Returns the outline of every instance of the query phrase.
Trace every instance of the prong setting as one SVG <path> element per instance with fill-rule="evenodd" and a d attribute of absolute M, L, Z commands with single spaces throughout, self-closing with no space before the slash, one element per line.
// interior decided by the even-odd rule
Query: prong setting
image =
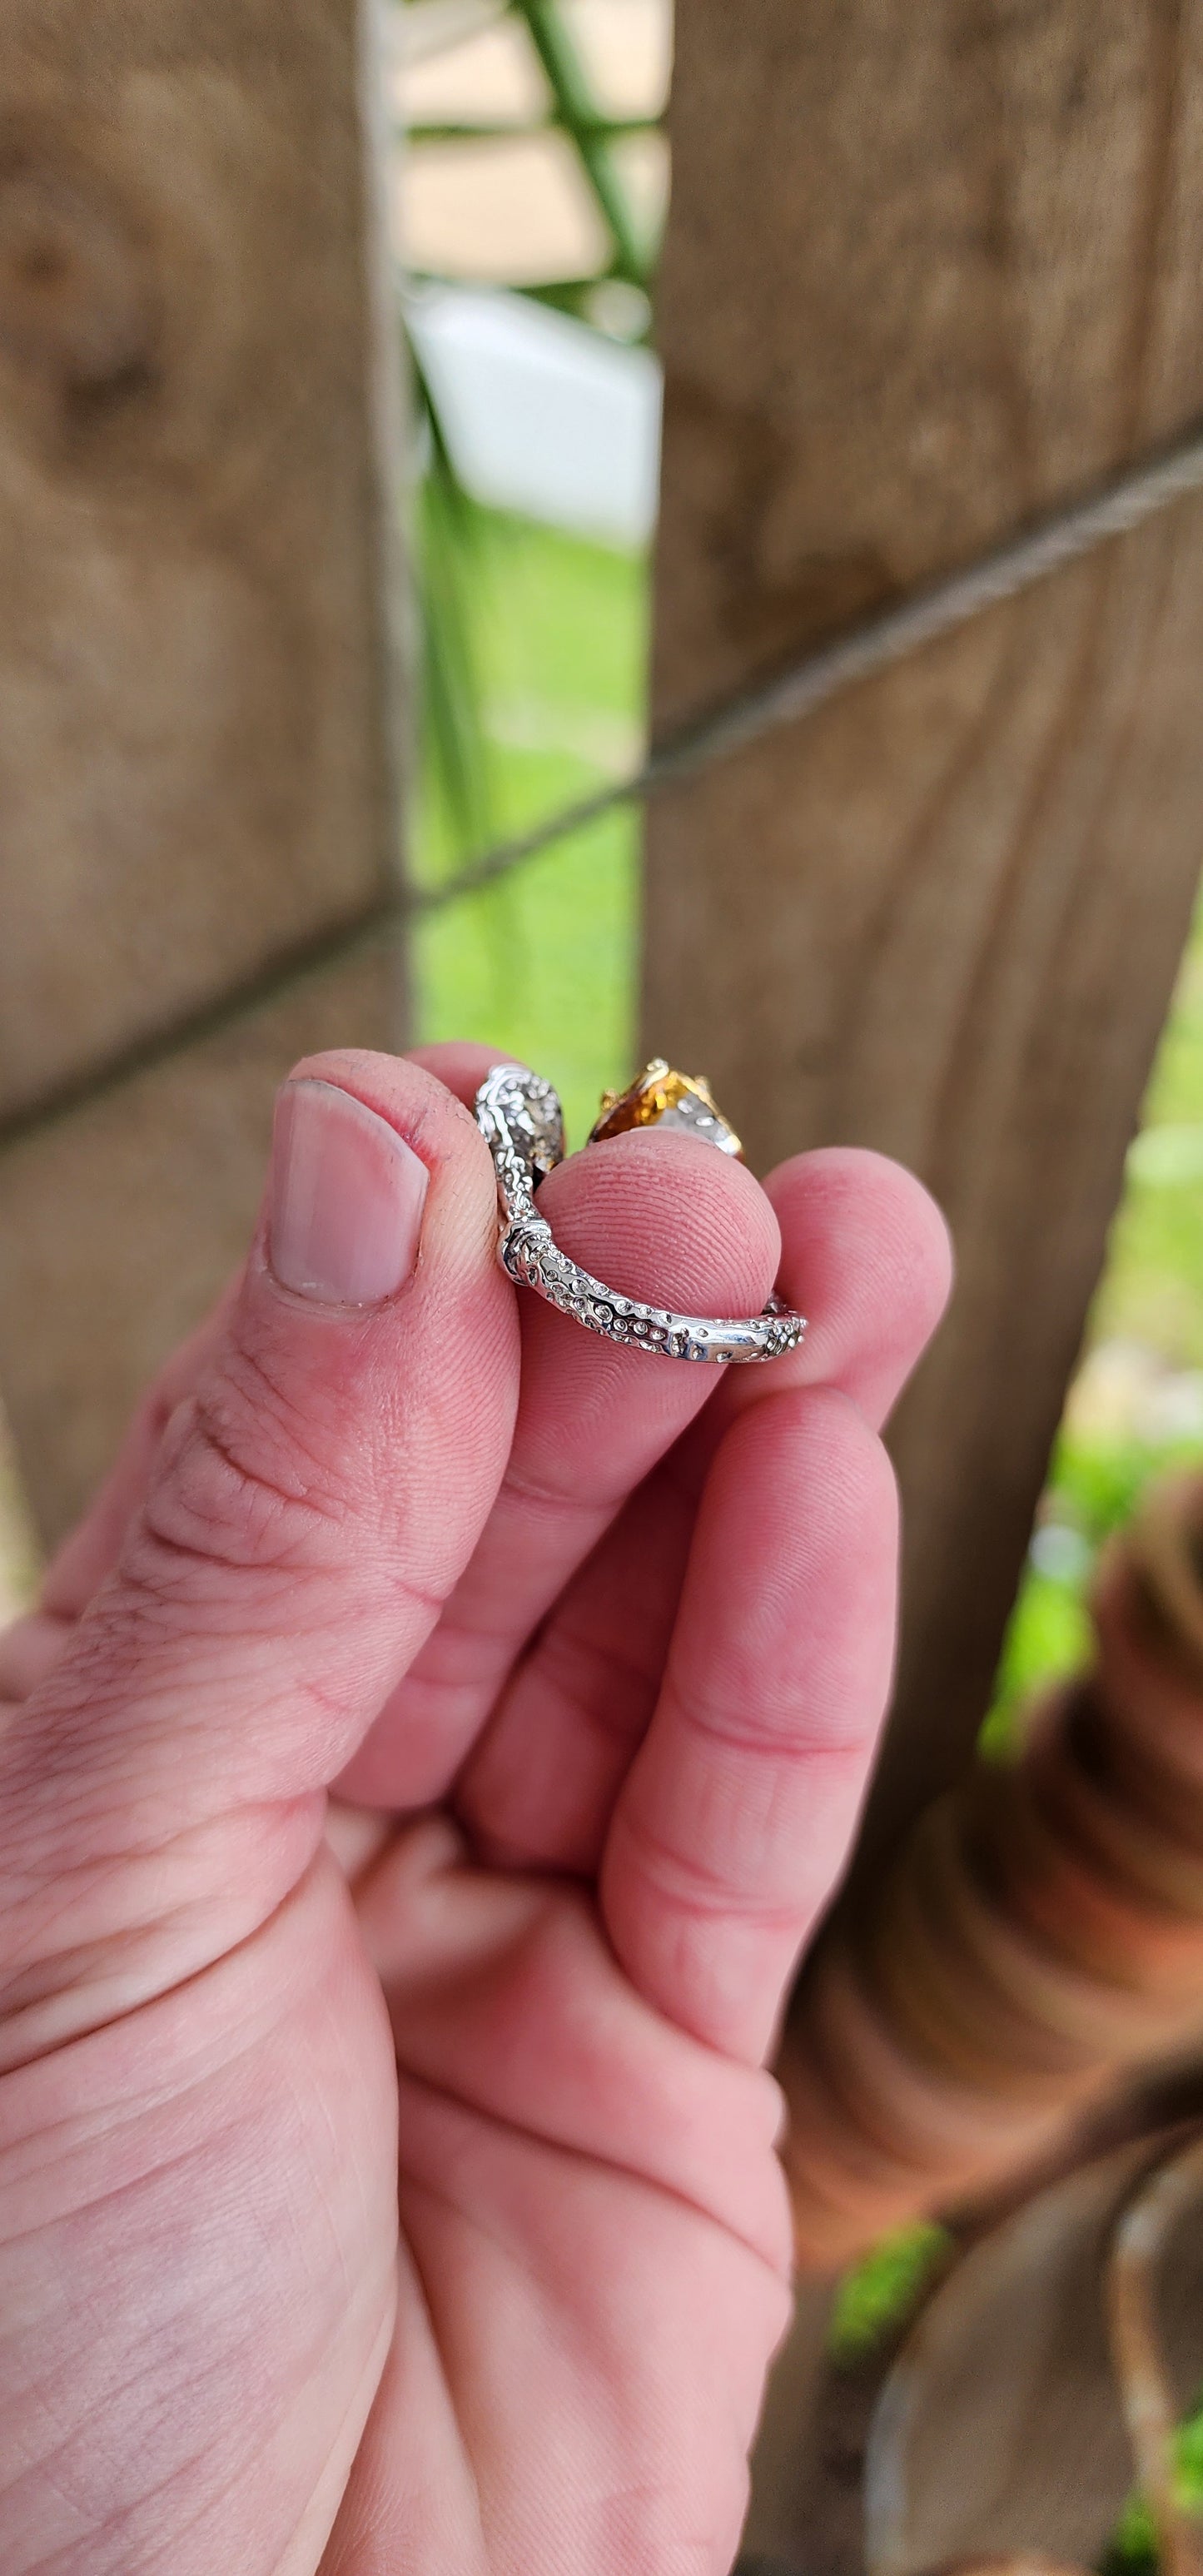
<path fill-rule="evenodd" d="M 537 1213 L 535 1195 L 540 1180 L 563 1158 L 563 1126 L 560 1102 L 552 1086 L 522 1066 L 504 1063 L 493 1068 L 476 1094 L 475 1116 L 492 1154 L 497 1180 L 499 1217 L 498 1256 L 507 1274 L 586 1328 L 613 1342 L 673 1358 L 718 1364 L 769 1361 L 796 1347 L 805 1333 L 805 1319 L 773 1296 L 760 1316 L 728 1318 L 690 1316 L 620 1295 L 570 1260 L 555 1243 L 549 1223 Z M 723 1120 L 704 1083 L 674 1075 L 663 1059 L 654 1059 L 627 1094 L 608 1095 L 589 1142 L 636 1125 L 681 1124 L 727 1153 L 739 1153 L 739 1141 Z M 613 1125 L 614 1112 L 627 1109 L 635 1097 L 649 1114 L 627 1115 Z M 684 1117 L 675 1116 L 685 1098 L 699 1106 Z"/>

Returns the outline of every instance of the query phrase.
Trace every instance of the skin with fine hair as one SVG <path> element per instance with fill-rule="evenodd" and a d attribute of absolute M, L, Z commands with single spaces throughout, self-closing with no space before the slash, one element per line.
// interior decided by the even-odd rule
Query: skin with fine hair
<path fill-rule="evenodd" d="M 11 2576 L 725 2576 L 736 2551 L 764 2373 L 788 2317 L 789 2234 L 768 2055 L 793 1965 L 844 1864 L 889 1683 L 895 1616 L 896 1513 L 879 1427 L 941 1310 L 949 1274 L 944 1227 L 916 1182 L 873 1155 L 835 1149 L 794 1159 L 764 1183 L 691 1138 L 643 1131 L 588 1148 L 544 1184 L 557 1241 L 616 1288 L 702 1313 L 755 1313 L 774 1284 L 813 1319 L 803 1348 L 767 1368 L 723 1374 L 611 1346 L 510 1285 L 496 1264 L 494 1173 L 466 1106 L 494 1056 L 463 1045 L 403 1059 L 339 1052 L 297 1068 L 384 1122 L 429 1174 L 416 1264 L 394 1293 L 349 1306 L 283 1285 L 273 1270 L 270 1196 L 240 1279 L 147 1396 L 107 1486 L 49 1570 L 38 1608 L 0 1640 L 0 2525 Z"/>

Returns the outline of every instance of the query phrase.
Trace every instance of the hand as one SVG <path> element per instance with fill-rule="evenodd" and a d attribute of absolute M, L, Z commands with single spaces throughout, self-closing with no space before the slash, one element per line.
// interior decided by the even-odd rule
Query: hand
<path fill-rule="evenodd" d="M 723 2576 L 736 2549 L 763 2374 L 788 2316 L 789 2225 L 774 2144 L 780 2097 L 763 2064 L 793 1962 L 845 1859 L 889 1678 L 896 1532 L 891 1478 L 875 1430 L 937 1316 L 948 1276 L 943 1228 L 916 1183 L 871 1155 L 831 1151 L 787 1163 L 766 1185 L 694 1141 L 649 1131 L 589 1149 L 547 1180 L 543 1204 L 570 1253 L 619 1287 L 700 1311 L 752 1311 L 775 1280 L 814 1320 L 798 1354 L 727 1375 L 612 1347 L 510 1287 L 496 1263 L 492 1164 L 464 1106 L 491 1058 L 463 1047 L 404 1062 L 350 1053 L 311 1060 L 283 1092 L 268 1205 L 242 1279 L 150 1395 L 111 1480 L 0 1653 L 0 2522 L 9 2576 Z"/>

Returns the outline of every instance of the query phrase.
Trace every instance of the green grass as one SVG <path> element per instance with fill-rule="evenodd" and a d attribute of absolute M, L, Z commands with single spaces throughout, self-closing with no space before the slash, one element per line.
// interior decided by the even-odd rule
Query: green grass
<path fill-rule="evenodd" d="M 570 1142 L 583 1140 L 604 1085 L 628 1078 L 633 1067 L 637 899 L 637 820 L 624 811 L 562 841 L 494 886 L 425 917 L 417 930 L 414 966 L 419 1031 L 424 1038 L 473 1037 L 530 1061 L 562 1092 Z M 472 652 L 483 715 L 485 784 L 491 835 L 499 839 L 541 819 L 632 764 L 638 755 L 644 686 L 646 578 L 641 560 L 495 514 L 472 513 Z M 415 872 L 425 884 L 438 883 L 467 855 L 429 760 L 416 833 Z"/>
<path fill-rule="evenodd" d="M 1155 2530 L 1149 2507 L 1139 2490 L 1133 2490 L 1101 2565 L 1101 2576 L 1155 2576 L 1160 2563 Z M 1196 2409 L 1179 2430 L 1177 2438 L 1177 2501 L 1181 2510 L 1203 2522 L 1203 2392 Z"/>
<path fill-rule="evenodd" d="M 1203 1369 L 1203 907 L 1201 903 L 1145 1103 L 1141 1133 L 1131 1152 L 1124 1195 L 1113 1226 L 1106 1267 L 1090 1318 L 1087 1347 L 1111 1342 L 1149 1353 L 1173 1371 Z M 1055 1450 L 1041 1516 L 1045 1527 L 1067 1535 L 1064 1572 L 1028 1567 L 1004 1644 L 995 1701 L 984 1731 L 984 1749 L 1003 1755 L 1013 1746 L 1015 1712 L 1033 1689 L 1082 1665 L 1090 1648 L 1083 1598 L 1101 1541 L 1129 1518 L 1148 1479 L 1171 1466 L 1200 1460 L 1201 1442 L 1193 1435 L 1167 1430 L 1162 1435 L 1075 1425 L 1072 1408 Z"/>
<path fill-rule="evenodd" d="M 1098 1338 L 1120 1335 L 1146 1344 L 1177 1365 L 1203 1367 L 1203 911 L 1200 907 L 1145 1105 L 1142 1134 L 1130 1156 L 1128 1186 L 1113 1232 L 1106 1275 L 1096 1303 L 1091 1332 Z"/>
<path fill-rule="evenodd" d="M 891 2233 L 844 2274 L 836 2291 L 828 2331 L 828 2350 L 837 2364 L 846 2368 L 873 2351 L 888 2333 L 896 2330 L 951 2251 L 952 2240 L 945 2229 L 932 2222 L 916 2222 Z"/>
<path fill-rule="evenodd" d="M 554 1082 L 563 1101 L 570 1147 L 584 1141 L 604 1087 L 629 1080 L 633 1057 L 631 997 L 634 959 L 635 855 L 626 817 L 610 819 L 527 866 L 509 885 L 488 890 L 426 919 L 418 931 L 415 962 L 421 1034 L 428 1040 L 465 1036 L 487 1042 L 499 1052 L 530 1063 Z"/>

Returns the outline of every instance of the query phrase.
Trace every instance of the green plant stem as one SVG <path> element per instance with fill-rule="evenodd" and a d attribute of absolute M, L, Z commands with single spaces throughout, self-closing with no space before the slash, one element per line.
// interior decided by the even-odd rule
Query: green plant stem
<path fill-rule="evenodd" d="M 564 119 L 555 111 L 539 119 L 487 120 L 456 122 L 424 121 L 398 127 L 411 145 L 524 139 L 565 132 Z M 602 142 L 635 134 L 659 131 L 660 121 L 657 117 L 608 118 L 600 116 L 580 122 L 570 130 L 575 141 L 582 132 Z"/>
<path fill-rule="evenodd" d="M 417 412 L 430 440 L 429 464 L 418 493 L 416 562 L 422 643 L 423 714 L 433 773 L 441 789 L 454 840 L 461 852 L 482 846 L 492 831 L 492 800 L 481 682 L 474 647 L 472 595 L 482 573 L 477 537 L 481 522 L 459 480 L 436 403 L 415 345 L 409 339 L 409 362 Z"/>
<path fill-rule="evenodd" d="M 599 130 L 602 120 L 577 48 L 553 0 L 509 0 L 513 10 L 524 22 L 554 96 L 556 119 L 575 143 L 581 164 L 615 248 L 610 273 L 640 287 L 647 287 L 649 262 L 611 156 L 608 140 Z"/>

